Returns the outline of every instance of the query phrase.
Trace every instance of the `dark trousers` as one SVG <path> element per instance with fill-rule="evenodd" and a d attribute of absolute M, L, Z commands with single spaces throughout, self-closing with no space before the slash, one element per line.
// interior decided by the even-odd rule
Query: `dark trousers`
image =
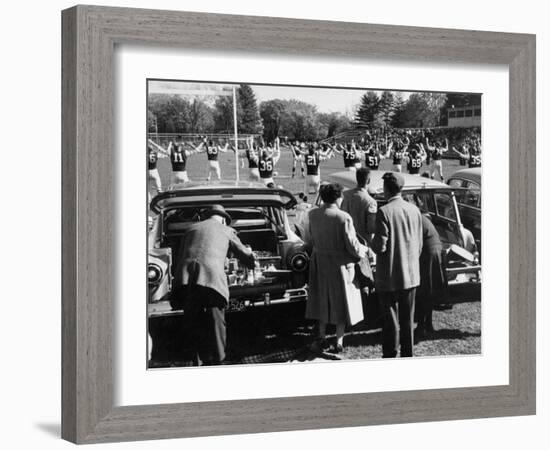
<path fill-rule="evenodd" d="M 379 291 L 378 293 L 383 315 L 383 358 L 392 358 L 397 356 L 399 345 L 401 357 L 413 357 L 413 330 L 415 302 L 415 293 L 416 287 L 411 289 L 395 291 Z"/>
<path fill-rule="evenodd" d="M 415 320 L 417 323 L 418 328 L 424 331 L 433 332 L 433 322 L 432 318 L 433 314 L 433 308 L 434 300 L 432 295 L 427 293 L 422 294 L 424 295 L 417 295 L 415 301 Z"/>
<path fill-rule="evenodd" d="M 195 365 L 216 365 L 224 361 L 226 354 L 226 342 L 225 299 L 214 290 L 206 287 L 185 285 L 175 291 L 174 295 L 183 308 L 186 318 L 185 323 L 189 325 L 189 342 L 187 346 L 193 353 Z"/>

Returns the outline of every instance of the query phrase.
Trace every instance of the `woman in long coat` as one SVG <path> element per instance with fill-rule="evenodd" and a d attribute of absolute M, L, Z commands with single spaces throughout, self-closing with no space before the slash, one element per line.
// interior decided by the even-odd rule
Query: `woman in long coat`
<path fill-rule="evenodd" d="M 309 272 L 309 293 L 306 308 L 306 318 L 318 320 L 319 328 L 319 340 L 314 343 L 314 350 L 318 350 L 324 344 L 327 324 L 336 325 L 337 338 L 335 348 L 336 352 L 343 351 L 343 338 L 346 325 L 353 325 L 364 319 L 363 315 L 360 292 L 353 282 L 355 275 L 355 263 L 365 256 L 367 248 L 358 242 L 351 215 L 339 209 L 342 199 L 342 187 L 336 183 L 322 186 L 320 193 L 323 203 L 321 207 L 311 210 L 309 214 L 308 228 L 305 237 L 306 243 L 312 250 Z"/>

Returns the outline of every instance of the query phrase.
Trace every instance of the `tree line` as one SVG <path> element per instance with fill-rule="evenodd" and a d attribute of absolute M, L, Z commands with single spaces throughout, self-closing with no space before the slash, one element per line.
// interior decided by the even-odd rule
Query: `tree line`
<path fill-rule="evenodd" d="M 451 107 L 475 105 L 480 103 L 480 96 L 471 94 L 446 94 L 422 92 L 413 93 L 405 100 L 400 92 L 384 91 L 380 94 L 376 91 L 368 91 L 360 98 L 355 113 L 347 115 L 337 112 L 325 113 L 318 111 L 316 106 L 299 100 L 274 99 L 258 103 L 253 90 L 248 84 L 241 84 L 237 90 L 237 126 L 239 134 L 261 134 L 267 142 L 272 141 L 277 137 L 285 137 L 291 140 L 307 141 L 329 138 L 341 132 L 356 129 L 401 128 L 428 128 L 446 124 L 446 110 Z M 149 132 L 168 133 L 190 133 L 209 134 L 233 132 L 233 103 L 232 96 L 220 96 L 210 103 L 198 98 L 188 99 L 177 95 L 163 94 L 149 94 L 147 123 Z"/>

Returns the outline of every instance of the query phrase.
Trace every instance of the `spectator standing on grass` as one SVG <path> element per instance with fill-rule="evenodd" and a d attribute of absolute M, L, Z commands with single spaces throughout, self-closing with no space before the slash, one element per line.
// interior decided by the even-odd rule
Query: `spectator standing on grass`
<path fill-rule="evenodd" d="M 394 172 L 386 172 L 383 177 L 384 182 L 383 187 L 387 204 L 378 209 L 376 220 L 375 234 L 371 245 L 377 256 L 375 283 L 384 317 L 383 328 L 383 358 L 396 357 L 399 345 L 401 357 L 413 357 L 413 324 L 415 304 L 415 290 L 420 284 L 420 274 L 419 261 L 423 241 L 421 212 L 416 206 L 404 200 L 400 194 L 405 181 L 401 174 Z"/>
<path fill-rule="evenodd" d="M 344 192 L 341 209 L 349 214 L 352 218 L 357 235 L 361 243 L 370 246 L 375 229 L 375 225 L 377 208 L 377 202 L 370 195 L 367 190 L 368 185 L 370 182 L 370 169 L 364 167 L 356 170 L 356 187 L 348 190 Z M 361 291 L 365 302 L 374 281 L 373 274 L 368 255 L 360 260 L 356 266 L 357 275 L 356 280 Z"/>
<path fill-rule="evenodd" d="M 377 206 L 376 202 L 367 191 L 368 184 L 370 183 L 370 168 L 363 167 L 356 171 L 356 187 L 348 190 L 343 193 L 343 200 L 341 209 L 349 214 L 352 218 L 357 235 L 365 242 L 370 243 L 375 229 Z"/>
<path fill-rule="evenodd" d="M 174 275 L 174 291 L 170 301 L 173 309 L 184 309 L 192 328 L 190 331 L 191 339 L 190 345 L 193 351 L 196 365 L 221 363 L 225 360 L 226 342 L 225 309 L 228 303 L 229 291 L 224 266 L 229 249 L 247 268 L 254 268 L 255 258 L 252 250 L 244 246 L 237 236 L 235 230 L 229 227 L 231 218 L 221 205 L 214 205 L 201 213 L 201 222 L 192 223 L 184 232 L 177 257 Z"/>
<path fill-rule="evenodd" d="M 422 216 L 423 244 L 420 258 L 420 286 L 418 290 L 416 310 L 416 319 L 417 325 L 416 332 L 418 337 L 423 337 L 427 332 L 430 333 L 434 331 L 432 319 L 433 306 L 436 299 L 443 303 L 446 296 L 447 282 L 442 256 L 443 247 L 439 235 L 430 218 L 429 214 L 425 213 Z"/>
<path fill-rule="evenodd" d="M 308 215 L 308 230 L 305 234 L 305 244 L 311 251 L 309 274 L 309 292 L 306 307 L 306 318 L 316 320 L 318 324 L 318 339 L 312 344 L 312 350 L 319 351 L 326 347 L 326 324 L 336 325 L 336 342 L 332 350 L 337 353 L 343 351 L 343 339 L 346 325 L 353 325 L 364 319 L 363 315 L 360 292 L 353 282 L 355 275 L 355 263 L 366 256 L 367 248 L 357 240 L 352 218 L 349 214 L 339 209 L 342 201 L 342 186 L 335 183 L 321 186 L 320 193 L 323 204 L 318 208 L 312 209 Z"/>

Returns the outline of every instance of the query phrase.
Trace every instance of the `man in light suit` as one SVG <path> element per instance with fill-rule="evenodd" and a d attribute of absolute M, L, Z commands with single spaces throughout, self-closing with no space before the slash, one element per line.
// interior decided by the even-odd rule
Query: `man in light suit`
<path fill-rule="evenodd" d="M 354 226 L 357 233 L 364 241 L 370 243 L 375 229 L 375 223 L 377 208 L 377 203 L 367 191 L 367 187 L 370 181 L 370 168 L 363 167 L 356 170 L 356 180 L 357 184 L 356 188 L 348 190 L 343 193 L 343 200 L 341 209 L 349 213 L 353 220 Z"/>
<path fill-rule="evenodd" d="M 413 327 L 416 287 L 420 285 L 419 259 L 422 248 L 422 219 L 420 210 L 414 205 L 404 200 L 401 196 L 401 190 L 404 184 L 404 179 L 399 173 L 389 172 L 383 175 L 384 185 L 384 195 L 389 202 L 378 210 L 376 221 L 376 229 L 371 248 L 378 254 L 376 271 L 375 284 L 384 314 L 383 337 L 383 357 L 396 357 L 399 343 L 401 357 L 413 357 Z"/>
<path fill-rule="evenodd" d="M 192 337 L 191 346 L 195 354 L 196 364 L 218 364 L 224 361 L 226 344 L 225 308 L 228 304 L 229 292 L 224 266 L 226 257 L 229 250 L 247 267 L 254 268 L 255 258 L 251 250 L 244 246 L 237 236 L 235 230 L 228 226 L 232 219 L 221 205 L 214 205 L 208 209 L 201 212 L 201 222 L 191 224 L 184 233 L 179 249 L 174 277 L 174 289 L 170 304 L 175 309 L 184 309 L 193 328 L 190 333 Z"/>
<path fill-rule="evenodd" d="M 377 208 L 377 201 L 367 192 L 367 187 L 370 182 L 370 169 L 366 167 L 362 167 L 356 170 L 356 178 L 357 186 L 344 192 L 341 209 L 349 214 L 352 218 L 357 235 L 363 244 L 371 244 L 373 234 L 375 230 L 375 224 Z M 373 284 L 373 272 L 367 256 L 360 261 L 356 266 L 357 272 L 356 277 L 363 296 L 363 301 L 366 302 L 370 290 Z"/>

